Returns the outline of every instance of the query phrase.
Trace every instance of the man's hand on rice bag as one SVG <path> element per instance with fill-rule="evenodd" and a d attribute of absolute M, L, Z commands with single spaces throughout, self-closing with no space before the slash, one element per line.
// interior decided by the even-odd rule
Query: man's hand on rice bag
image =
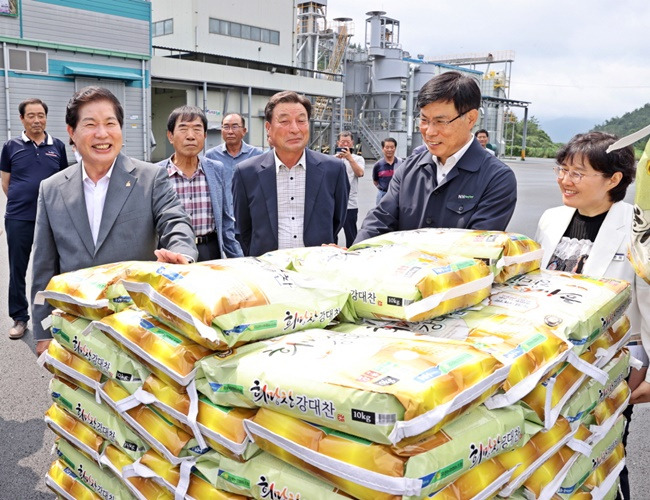
<path fill-rule="evenodd" d="M 157 258 L 157 261 L 160 262 L 176 264 L 188 264 L 190 263 L 188 259 L 185 255 L 178 253 L 165 249 L 158 249 L 154 251 Z"/>
<path fill-rule="evenodd" d="M 43 340 L 38 340 L 36 346 L 36 352 L 38 358 L 41 354 L 47 350 L 51 341 L 51 339 L 41 339 Z"/>
<path fill-rule="evenodd" d="M 630 404 L 646 403 L 650 402 L 650 382 L 644 381 L 639 384 L 639 386 L 631 393 Z"/>

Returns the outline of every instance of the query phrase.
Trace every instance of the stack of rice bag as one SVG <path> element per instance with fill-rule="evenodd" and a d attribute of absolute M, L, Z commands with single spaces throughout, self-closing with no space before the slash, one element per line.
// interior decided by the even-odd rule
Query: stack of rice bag
<path fill-rule="evenodd" d="M 121 263 L 55 277 L 41 296 L 61 309 L 52 315 L 53 342 L 41 360 L 56 376 L 50 387 L 54 403 L 45 419 L 60 437 L 48 484 L 66 498 L 85 498 L 89 487 L 95 494 L 142 498 L 359 498 L 363 499 L 434 498 L 568 498 L 579 494 L 603 499 L 615 491 L 625 455 L 620 445 L 629 390 L 625 381 L 632 360 L 625 348 L 629 325 L 623 313 L 630 299 L 626 282 L 538 270 L 541 253 L 539 245 L 524 236 L 500 232 L 428 229 L 383 235 L 346 250 L 330 246 L 271 252 L 260 258 L 230 259 L 186 266 L 144 262 Z M 75 472 L 84 456 L 83 470 L 102 475 L 98 484 Z"/>

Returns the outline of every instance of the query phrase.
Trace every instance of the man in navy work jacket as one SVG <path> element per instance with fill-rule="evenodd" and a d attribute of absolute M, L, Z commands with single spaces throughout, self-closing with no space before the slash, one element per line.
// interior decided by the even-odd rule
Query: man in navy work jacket
<path fill-rule="evenodd" d="M 244 255 L 256 256 L 277 249 L 313 246 L 337 242 L 336 236 L 343 226 L 347 210 L 349 187 L 345 166 L 341 159 L 325 155 L 308 149 L 311 102 L 306 98 L 290 90 L 273 95 L 265 107 L 265 126 L 273 150 L 240 163 L 236 168 L 233 179 L 233 195 L 236 224 Z"/>
<path fill-rule="evenodd" d="M 227 193 L 229 186 L 224 177 L 224 167 L 222 163 L 205 157 L 200 158 L 199 154 L 203 149 L 207 132 L 207 118 L 200 108 L 193 106 L 182 106 L 172 111 L 168 118 L 167 129 L 167 136 L 175 151 L 171 157 L 158 164 L 164 166 L 183 206 L 190 217 L 195 235 L 195 241 L 199 255 L 197 261 L 203 261 L 229 257 L 243 256 L 239 243 L 235 240 L 234 227 L 234 220 Z"/>
<path fill-rule="evenodd" d="M 483 148 L 471 133 L 479 115 L 481 99 L 480 90 L 476 81 L 457 72 L 445 72 L 433 78 L 423 86 L 418 95 L 418 106 L 420 110 L 419 126 L 427 151 L 409 157 L 396 170 L 387 193 L 376 207 L 367 214 L 355 242 L 392 231 L 431 227 L 443 227 L 494 230 L 505 230 L 514 212 L 517 197 L 515 176 L 511 169 Z"/>
<path fill-rule="evenodd" d="M 24 335 L 29 319 L 29 307 L 26 295 L 26 276 L 34 235 L 38 194 L 41 181 L 68 167 L 65 145 L 58 139 L 54 138 L 45 131 L 47 119 L 48 106 L 38 98 L 32 98 L 19 103 L 19 114 L 24 130 L 20 137 L 13 138 L 4 145 L 0 158 L 0 166 L 3 191 L 7 197 L 5 217 L 5 227 L 7 236 L 9 268 L 10 274 L 8 299 L 10 317 L 15 321 L 9 332 L 10 339 L 19 339 Z"/>

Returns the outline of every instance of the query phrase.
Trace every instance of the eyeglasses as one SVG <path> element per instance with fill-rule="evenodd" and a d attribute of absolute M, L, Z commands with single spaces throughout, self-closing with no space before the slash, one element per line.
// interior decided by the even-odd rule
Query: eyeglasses
<path fill-rule="evenodd" d="M 244 127 L 241 126 L 236 124 L 231 126 L 229 125 L 222 125 L 222 130 L 227 131 L 231 131 L 236 132 L 240 129 Z"/>
<path fill-rule="evenodd" d="M 467 111 L 462 113 L 450 120 L 435 119 L 437 120 L 428 120 L 420 115 L 418 116 L 420 129 L 427 128 L 432 126 L 441 129 L 448 127 L 451 123 L 455 121 L 467 113 Z"/>
<path fill-rule="evenodd" d="M 585 177 L 589 177 L 600 176 L 604 175 L 602 173 L 586 174 L 581 173 L 576 171 L 571 171 L 559 166 L 555 166 L 553 170 L 558 179 L 563 179 L 567 175 L 573 184 L 577 184 Z"/>

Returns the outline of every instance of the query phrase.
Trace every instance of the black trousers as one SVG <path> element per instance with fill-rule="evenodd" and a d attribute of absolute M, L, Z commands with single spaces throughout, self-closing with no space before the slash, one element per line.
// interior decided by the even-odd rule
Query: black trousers
<path fill-rule="evenodd" d="M 221 259 L 221 252 L 220 252 L 218 239 L 215 233 L 214 237 L 209 238 L 208 241 L 197 243 L 198 257 L 196 262 L 201 262 L 210 260 Z"/>
<path fill-rule="evenodd" d="M 346 247 L 351 247 L 356 237 L 358 232 L 357 227 L 358 209 L 347 209 L 346 217 L 344 223 L 343 227 L 346 240 Z"/>
<path fill-rule="evenodd" d="M 10 219 L 5 219 L 5 228 L 8 247 L 9 273 L 9 285 L 8 302 L 9 316 L 15 321 L 29 321 L 29 304 L 26 295 L 26 275 L 30 257 L 34 236 L 35 222 Z"/>

